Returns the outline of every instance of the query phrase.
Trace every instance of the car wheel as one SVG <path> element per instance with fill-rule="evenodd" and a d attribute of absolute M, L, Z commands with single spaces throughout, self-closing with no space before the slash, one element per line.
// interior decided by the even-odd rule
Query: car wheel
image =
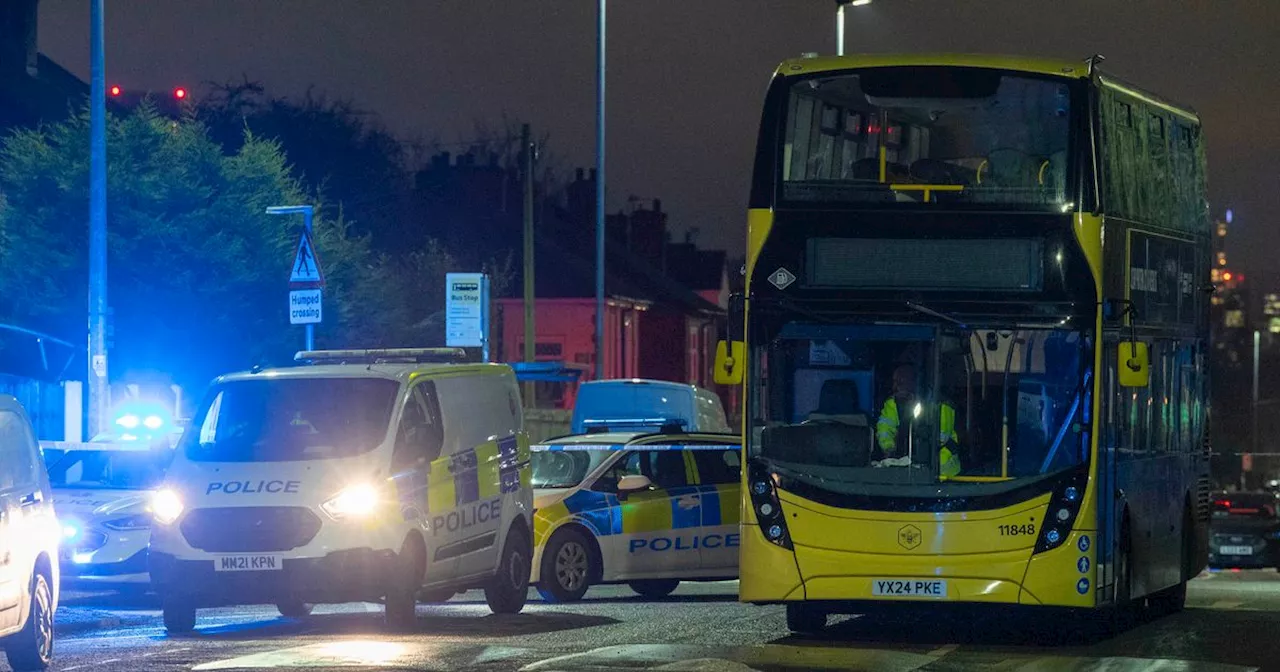
<path fill-rule="evenodd" d="M 515 527 L 511 531 L 504 547 L 502 557 L 496 572 L 484 589 L 486 601 L 492 611 L 496 614 L 518 614 L 523 608 L 527 599 L 531 565 L 532 548 L 528 536 L 521 527 Z"/>
<path fill-rule="evenodd" d="M 30 609 L 26 625 L 5 648 L 9 665 L 15 670 L 46 670 L 52 659 L 54 643 L 54 616 L 53 595 L 49 580 L 43 572 L 37 571 L 33 577 Z"/>
<path fill-rule="evenodd" d="M 786 621 L 788 629 L 794 634 L 803 635 L 812 635 L 820 633 L 827 625 L 827 613 L 813 605 L 792 603 L 786 606 Z"/>
<path fill-rule="evenodd" d="M 174 599 L 162 599 L 163 622 L 168 633 L 172 635 L 179 635 L 191 633 L 195 629 L 197 610 L 193 604 L 184 600 Z"/>
<path fill-rule="evenodd" d="M 669 579 L 671 580 L 645 580 L 633 581 L 628 584 L 631 589 L 642 597 L 650 599 L 659 599 L 669 596 L 680 584 L 679 580 Z"/>
<path fill-rule="evenodd" d="M 305 618 L 310 615 L 313 609 L 313 605 L 296 600 L 290 600 L 276 603 L 277 609 L 281 615 L 286 618 L 297 619 Z"/>
<path fill-rule="evenodd" d="M 416 609 L 417 603 L 417 595 L 421 587 L 425 564 L 425 552 L 417 542 L 407 540 L 397 558 L 396 575 L 386 593 L 384 605 L 384 618 L 386 626 L 393 631 L 404 632 L 412 631 L 416 627 L 417 619 Z"/>
<path fill-rule="evenodd" d="M 593 556 L 586 536 L 575 529 L 563 529 L 555 534 L 551 540 L 544 548 L 538 587 L 539 594 L 548 602 L 574 602 L 581 599 L 589 587 L 591 577 L 595 576 L 597 568 L 593 567 Z"/>

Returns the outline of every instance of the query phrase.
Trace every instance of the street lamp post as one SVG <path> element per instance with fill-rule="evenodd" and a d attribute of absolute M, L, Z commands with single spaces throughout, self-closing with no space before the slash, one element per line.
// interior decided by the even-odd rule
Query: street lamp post
<path fill-rule="evenodd" d="M 106 278 L 107 268 L 106 203 L 107 188 L 106 177 L 104 15 L 104 0 L 91 0 L 91 63 L 89 201 L 89 286 L 88 290 L 89 410 L 89 436 L 94 436 L 106 430 L 108 425 L 109 385 L 107 362 L 107 316 L 108 310 Z"/>
<path fill-rule="evenodd" d="M 304 218 L 305 235 L 309 240 L 312 236 L 313 212 L 313 205 L 296 205 L 294 206 L 271 206 L 266 209 L 266 214 L 276 215 L 302 214 Z M 305 351 L 314 351 L 314 324 L 308 323 L 305 327 Z"/>
<path fill-rule="evenodd" d="M 855 7 L 869 5 L 873 0 L 836 0 L 837 9 L 836 22 L 836 52 L 838 56 L 845 56 L 845 23 L 846 7 L 851 6 Z"/>
<path fill-rule="evenodd" d="M 606 0 L 598 0 L 597 45 L 597 80 L 596 119 L 597 124 L 596 151 L 596 321 L 595 329 L 596 341 L 595 379 L 599 380 L 604 378 L 605 275 L 604 271 L 605 259 L 605 104 L 606 74 Z"/>

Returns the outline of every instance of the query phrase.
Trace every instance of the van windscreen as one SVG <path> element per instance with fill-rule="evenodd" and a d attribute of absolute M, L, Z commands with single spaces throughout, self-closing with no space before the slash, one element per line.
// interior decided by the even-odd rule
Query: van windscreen
<path fill-rule="evenodd" d="M 197 462 L 259 462 L 316 460 L 351 457 L 371 450 L 385 439 L 399 385 L 396 381 L 372 378 L 264 378 L 223 383 L 211 390 L 195 420 L 182 439 L 186 457 Z"/>

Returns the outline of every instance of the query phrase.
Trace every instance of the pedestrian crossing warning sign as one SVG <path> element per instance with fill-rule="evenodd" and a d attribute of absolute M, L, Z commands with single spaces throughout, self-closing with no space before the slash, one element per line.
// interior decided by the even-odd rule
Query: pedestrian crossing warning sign
<path fill-rule="evenodd" d="M 310 236 L 304 233 L 299 242 L 293 263 L 289 282 L 295 284 L 306 284 L 310 285 L 323 283 L 323 278 Z"/>

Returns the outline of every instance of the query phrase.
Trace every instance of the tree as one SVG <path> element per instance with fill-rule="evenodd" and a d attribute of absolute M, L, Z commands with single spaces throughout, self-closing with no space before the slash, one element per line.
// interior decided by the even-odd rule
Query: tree
<path fill-rule="evenodd" d="M 395 252 L 400 244 L 400 231 L 409 209 L 408 198 L 410 185 L 406 146 L 382 127 L 373 115 L 361 111 L 350 101 L 329 99 L 310 90 L 299 103 L 266 95 L 262 86 L 245 78 L 243 82 L 217 85 L 196 111 L 199 118 L 206 124 L 213 139 L 233 151 L 250 135 L 278 142 L 289 159 L 294 175 L 351 218 L 352 229 L 362 235 L 370 235 L 375 249 Z"/>
<path fill-rule="evenodd" d="M 168 120 L 145 103 L 130 115 L 108 119 L 108 163 L 109 303 L 113 311 L 113 374 L 152 370 L 165 371 L 183 385 L 201 385 L 213 376 L 256 363 L 283 361 L 300 346 L 300 330 L 288 326 L 286 313 L 287 272 L 302 224 L 298 219 L 265 215 L 267 206 L 315 201 L 291 174 L 279 144 L 246 132 L 235 150 L 227 153 L 196 119 Z M 12 133 L 0 147 L 0 192 L 5 198 L 0 213 L 0 319 L 60 335 L 84 334 L 87 300 L 88 112 L 83 112 L 61 123 Z M 315 220 L 316 244 L 327 274 L 326 321 L 320 339 L 344 343 L 350 330 L 366 323 L 379 304 L 351 302 L 355 287 L 381 271 L 364 238 L 353 235 L 344 220 L 320 216 Z"/>

